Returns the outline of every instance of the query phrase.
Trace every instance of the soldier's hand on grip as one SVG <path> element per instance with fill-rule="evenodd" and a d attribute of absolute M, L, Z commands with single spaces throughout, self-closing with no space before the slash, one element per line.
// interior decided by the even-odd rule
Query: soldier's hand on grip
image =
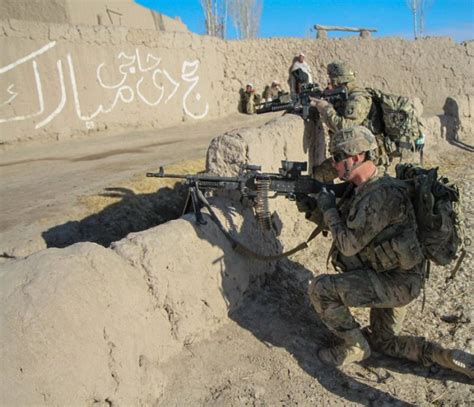
<path fill-rule="evenodd" d="M 296 202 L 297 207 L 299 212 L 307 213 L 315 210 L 317 206 L 317 202 L 316 199 L 311 197 L 307 195 L 304 195 L 300 197 L 297 197 Z"/>
<path fill-rule="evenodd" d="M 319 209 L 324 213 L 325 212 L 330 209 L 335 208 L 336 208 L 336 198 L 334 194 L 330 192 L 329 192 L 324 186 L 318 195 L 317 200 L 317 201 Z"/>

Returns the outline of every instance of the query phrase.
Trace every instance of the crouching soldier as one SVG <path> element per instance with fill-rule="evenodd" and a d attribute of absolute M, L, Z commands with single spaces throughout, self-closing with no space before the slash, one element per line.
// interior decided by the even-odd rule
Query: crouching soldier
<path fill-rule="evenodd" d="M 320 275 L 310 283 L 309 292 L 310 300 L 323 323 L 337 336 L 343 340 L 343 344 L 335 347 L 320 349 L 318 355 L 323 363 L 340 366 L 367 359 L 373 350 L 395 357 L 421 362 L 426 366 L 436 363 L 443 367 L 457 371 L 474 379 L 474 356 L 459 350 L 447 350 L 436 344 L 419 337 L 400 335 L 408 304 L 418 297 L 424 281 L 427 263 L 417 236 L 417 225 L 414 210 L 410 199 L 398 179 L 388 176 L 379 176 L 375 162 L 377 144 L 374 136 L 366 127 L 356 126 L 336 132 L 329 143 L 334 167 L 340 179 L 350 182 L 354 187 L 352 192 L 337 208 L 334 195 L 324 190 L 317 197 L 318 218 L 322 217 L 333 238 L 332 263 L 342 274 Z M 351 313 L 349 307 L 370 307 L 370 326 L 363 331 Z"/>

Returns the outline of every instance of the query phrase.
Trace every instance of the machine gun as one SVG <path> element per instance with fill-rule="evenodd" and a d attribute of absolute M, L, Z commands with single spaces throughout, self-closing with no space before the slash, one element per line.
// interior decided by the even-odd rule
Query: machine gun
<path fill-rule="evenodd" d="M 271 112 L 283 111 L 301 116 L 305 120 L 311 120 L 315 121 L 319 120 L 319 113 L 316 108 L 310 105 L 311 98 L 325 99 L 326 100 L 333 105 L 337 102 L 341 101 L 343 102 L 347 100 L 347 91 L 344 87 L 333 89 L 323 89 L 317 84 L 312 84 L 310 83 L 301 85 L 301 90 L 299 94 L 294 94 L 284 93 L 277 98 L 270 102 L 264 102 L 256 107 L 256 113 L 261 114 Z"/>
<path fill-rule="evenodd" d="M 261 227 L 267 229 L 271 229 L 271 221 L 268 200 L 279 196 L 283 196 L 291 200 L 296 200 L 310 194 L 316 194 L 324 188 L 334 193 L 336 197 L 342 197 L 348 189 L 349 183 L 331 184 L 325 184 L 301 173 L 307 170 L 307 163 L 283 160 L 278 173 L 262 173 L 259 165 L 244 165 L 239 176 L 231 177 L 224 177 L 205 174 L 192 174 L 186 175 L 166 174 L 161 166 L 158 173 L 146 173 L 147 177 L 172 178 L 182 179 L 184 184 L 188 187 L 188 197 L 185 209 L 191 204 L 196 217 L 196 222 L 202 224 L 206 223 L 202 217 L 201 210 L 203 206 L 209 207 L 202 191 L 217 190 L 232 190 L 240 192 L 242 198 L 246 198 L 253 202 L 255 215 Z"/>

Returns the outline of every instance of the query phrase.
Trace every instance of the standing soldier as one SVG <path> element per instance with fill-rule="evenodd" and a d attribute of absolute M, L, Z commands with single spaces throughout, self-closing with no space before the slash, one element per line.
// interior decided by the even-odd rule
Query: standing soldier
<path fill-rule="evenodd" d="M 356 76 L 355 72 L 345 62 L 332 62 L 327 67 L 327 71 L 329 78 L 329 82 L 328 86 L 332 89 L 345 88 L 347 92 L 347 100 L 339 102 L 333 105 L 323 99 L 312 99 L 311 104 L 317 108 L 320 114 L 321 121 L 326 127 L 329 133 L 329 139 L 331 139 L 333 134 L 338 131 L 347 128 L 358 125 L 366 126 L 376 137 L 378 145 L 377 152 L 377 164 L 387 168 L 389 161 L 384 146 L 381 117 L 372 101 L 372 97 L 366 89 L 358 86 L 355 80 Z M 329 160 L 325 160 L 320 166 L 314 170 L 317 178 L 327 182 L 334 178 L 336 174 Z"/>
<path fill-rule="evenodd" d="M 356 126 L 339 131 L 333 135 L 330 145 L 333 165 L 339 177 L 354 185 L 354 192 L 337 207 L 334 195 L 324 190 L 317 197 L 318 214 L 313 212 L 313 218 L 323 217 L 325 225 L 330 231 L 334 241 L 331 255 L 333 266 L 344 273 L 335 275 L 323 274 L 310 283 L 309 292 L 310 300 L 323 323 L 337 336 L 343 340 L 343 344 L 335 347 L 320 349 L 318 355 L 323 363 L 339 366 L 364 360 L 370 356 L 372 349 L 388 355 L 421 362 L 426 366 L 436 363 L 443 367 L 460 372 L 474 379 L 474 356 L 459 350 L 447 350 L 436 344 L 419 337 L 400 335 L 408 304 L 419 296 L 425 277 L 427 263 L 417 236 L 417 225 L 414 211 L 410 198 L 397 179 L 389 176 L 379 176 L 374 160 L 377 144 L 374 136 L 366 127 Z M 365 335 L 351 313 L 349 307 L 370 307 L 370 325 Z"/>
<path fill-rule="evenodd" d="M 354 71 L 346 64 L 342 62 L 332 62 L 327 67 L 327 71 L 330 81 L 330 85 L 332 89 L 344 87 L 347 91 L 347 100 L 334 106 L 323 99 L 313 99 L 312 103 L 318 110 L 324 123 L 328 126 L 330 132 L 333 133 L 346 128 L 358 125 L 362 125 L 366 127 L 374 134 L 381 134 L 381 123 L 380 118 L 376 117 L 375 107 L 373 107 L 372 98 L 369 92 L 364 88 L 359 87 L 355 82 L 356 76 Z"/>

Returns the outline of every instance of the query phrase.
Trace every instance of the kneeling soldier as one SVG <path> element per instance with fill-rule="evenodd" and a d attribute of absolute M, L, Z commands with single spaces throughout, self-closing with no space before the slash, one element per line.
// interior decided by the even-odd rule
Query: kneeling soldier
<path fill-rule="evenodd" d="M 324 363 L 339 366 L 369 358 L 372 349 L 388 355 L 422 362 L 426 367 L 434 363 L 474 378 L 474 356 L 459 350 L 447 350 L 420 337 L 400 335 L 408 304 L 418 297 L 424 281 L 427 263 L 417 236 L 417 224 L 411 200 L 397 179 L 389 176 L 379 176 L 374 160 L 376 156 L 377 143 L 373 134 L 362 125 L 335 132 L 330 144 L 333 166 L 342 180 L 349 181 L 354 187 L 353 193 L 336 208 L 336 197 L 324 190 L 317 197 L 317 206 L 334 241 L 331 257 L 333 266 L 344 273 L 333 275 L 326 274 L 318 277 L 310 283 L 309 294 L 312 304 L 323 322 L 334 334 L 343 340 L 343 345 L 320 349 L 318 356 Z M 348 307 L 370 307 L 370 326 L 363 333 Z"/>

